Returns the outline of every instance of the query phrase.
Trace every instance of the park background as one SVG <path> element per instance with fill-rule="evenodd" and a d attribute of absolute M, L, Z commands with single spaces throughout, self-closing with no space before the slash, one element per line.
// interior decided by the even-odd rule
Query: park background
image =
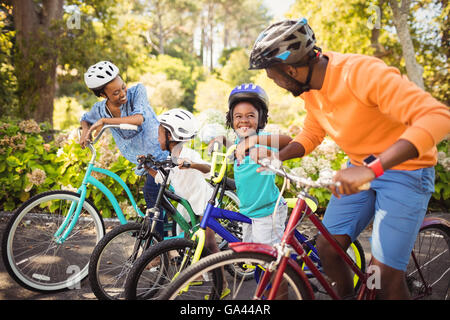
<path fill-rule="evenodd" d="M 260 85 L 267 91 L 270 101 L 268 131 L 295 135 L 301 129 L 305 115 L 303 101 L 277 86 L 267 78 L 264 71 L 248 71 L 249 52 L 258 34 L 271 23 L 281 19 L 306 17 L 316 34 L 318 45 L 325 51 L 365 54 L 375 56 L 396 67 L 412 81 L 449 106 L 449 0 L 372 0 L 283 1 L 259 0 L 88 0 L 2 0 L 0 7 L 0 211 L 11 211 L 36 193 L 56 189 L 76 190 L 81 183 L 90 152 L 79 147 L 75 130 L 79 125 L 79 117 L 98 100 L 85 86 L 82 75 L 90 65 L 102 60 L 110 60 L 120 68 L 120 74 L 129 87 L 139 82 L 145 84 L 150 104 L 157 114 L 171 108 L 184 108 L 193 112 L 202 124 L 201 134 L 191 143 L 206 159 L 205 144 L 215 133 L 233 134 L 224 128 L 228 94 L 237 84 L 253 82 Z M 346 155 L 328 138 L 312 155 L 284 162 L 298 174 L 315 179 L 331 170 L 339 170 L 347 161 Z M 439 159 L 436 169 L 436 186 L 429 210 L 450 211 L 450 158 L 448 137 L 438 145 Z M 116 172 L 128 185 L 139 186 L 139 177 L 133 172 L 134 165 L 120 155 L 110 135 L 106 135 L 97 146 L 99 152 L 98 165 Z M 133 213 L 121 188 L 114 186 L 113 179 L 99 175 L 99 179 L 117 196 L 125 213 Z M 89 190 L 88 195 L 106 218 L 112 215 L 110 205 L 99 190 Z M 329 199 L 330 191 L 316 188 L 313 193 L 318 198 L 322 211 Z M 287 190 L 288 196 L 293 194 L 294 190 Z M 281 178 L 276 181 L 281 187 Z"/>

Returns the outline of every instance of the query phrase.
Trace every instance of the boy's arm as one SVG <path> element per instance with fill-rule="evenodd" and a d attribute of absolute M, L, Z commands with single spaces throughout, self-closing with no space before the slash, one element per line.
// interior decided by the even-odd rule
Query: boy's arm
<path fill-rule="evenodd" d="M 190 168 L 192 168 L 198 170 L 203 173 L 209 173 L 211 168 L 210 165 L 198 163 L 191 163 Z"/>
<path fill-rule="evenodd" d="M 204 163 L 200 163 L 194 162 L 188 159 L 183 158 L 179 158 L 178 161 L 178 167 L 181 169 L 195 169 L 203 173 L 209 173 L 211 168 L 209 164 Z"/>

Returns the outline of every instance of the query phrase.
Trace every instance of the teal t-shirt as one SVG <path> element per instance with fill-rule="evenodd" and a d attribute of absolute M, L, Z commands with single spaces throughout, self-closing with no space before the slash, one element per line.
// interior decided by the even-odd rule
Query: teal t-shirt
<path fill-rule="evenodd" d="M 272 214 L 279 194 L 279 191 L 275 183 L 275 175 L 269 171 L 264 171 L 260 173 L 255 171 L 261 166 L 252 160 L 247 155 L 239 165 L 235 160 L 234 167 L 234 175 L 238 197 L 240 201 L 240 212 L 250 218 L 261 218 Z M 257 135 L 268 135 L 268 133 L 261 132 Z M 239 143 L 238 139 L 235 143 Z"/>

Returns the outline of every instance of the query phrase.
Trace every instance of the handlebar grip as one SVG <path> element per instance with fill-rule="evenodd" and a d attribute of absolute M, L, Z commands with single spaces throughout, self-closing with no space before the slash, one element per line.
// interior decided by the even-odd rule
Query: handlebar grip
<path fill-rule="evenodd" d="M 136 131 L 138 130 L 138 126 L 130 124 L 120 124 L 120 127 L 119 128 L 123 130 L 132 130 Z"/>
<path fill-rule="evenodd" d="M 182 167 L 189 168 L 190 168 L 191 165 L 192 164 L 186 161 L 184 161 L 182 165 Z"/>

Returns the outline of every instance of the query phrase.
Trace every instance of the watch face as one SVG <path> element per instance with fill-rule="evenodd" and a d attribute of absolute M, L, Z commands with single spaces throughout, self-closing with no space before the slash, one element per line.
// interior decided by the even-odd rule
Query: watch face
<path fill-rule="evenodd" d="M 377 158 L 373 155 L 371 155 L 369 156 L 363 160 L 365 164 L 369 164 L 376 160 Z"/>

